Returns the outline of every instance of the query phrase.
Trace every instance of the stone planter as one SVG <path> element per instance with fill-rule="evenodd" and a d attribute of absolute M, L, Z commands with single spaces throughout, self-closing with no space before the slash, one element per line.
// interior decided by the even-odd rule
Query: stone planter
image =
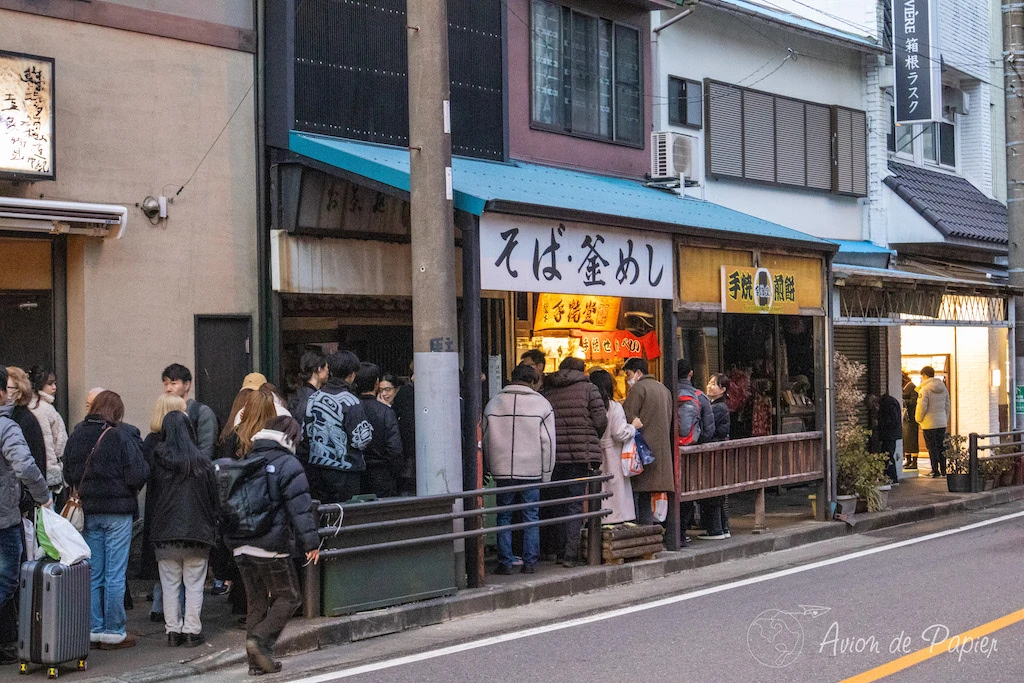
<path fill-rule="evenodd" d="M 880 499 L 879 506 L 879 510 L 885 510 L 889 509 L 888 500 L 892 487 L 891 485 L 886 485 L 877 487 Z"/>

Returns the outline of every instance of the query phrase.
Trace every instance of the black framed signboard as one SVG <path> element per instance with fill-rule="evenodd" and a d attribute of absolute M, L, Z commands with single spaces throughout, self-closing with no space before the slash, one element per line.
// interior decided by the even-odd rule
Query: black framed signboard
<path fill-rule="evenodd" d="M 0 51 L 0 178 L 19 180 L 53 180 L 55 176 L 54 79 L 55 63 L 53 58 L 4 51 Z"/>
<path fill-rule="evenodd" d="M 893 3 L 893 48 L 894 52 L 896 124 L 922 123 L 942 120 L 941 54 L 936 43 L 938 35 L 937 20 L 937 0 L 901 0 Z"/>

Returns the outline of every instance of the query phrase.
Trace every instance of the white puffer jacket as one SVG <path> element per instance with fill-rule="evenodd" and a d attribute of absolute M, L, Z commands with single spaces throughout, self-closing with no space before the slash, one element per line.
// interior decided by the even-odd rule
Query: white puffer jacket
<path fill-rule="evenodd" d="M 923 430 L 947 428 L 950 418 L 950 396 L 948 390 L 942 380 L 934 378 L 924 379 L 917 391 L 919 395 L 916 411 L 916 419 Z"/>
<path fill-rule="evenodd" d="M 43 436 L 46 449 L 47 461 L 46 481 L 48 486 L 58 486 L 64 483 L 63 476 L 63 460 L 65 447 L 68 439 L 68 435 L 64 421 L 53 405 L 54 398 L 44 392 L 38 392 L 29 405 L 30 410 L 39 423 Z"/>

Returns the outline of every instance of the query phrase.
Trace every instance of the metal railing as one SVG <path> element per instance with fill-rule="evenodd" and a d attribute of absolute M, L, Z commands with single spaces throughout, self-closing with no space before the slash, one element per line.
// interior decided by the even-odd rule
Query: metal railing
<path fill-rule="evenodd" d="M 970 492 L 975 493 L 980 491 L 980 464 L 998 459 L 1017 458 L 1024 456 L 1024 431 L 1010 431 L 988 434 L 970 433 L 969 438 L 969 463 L 968 472 L 970 480 Z M 979 441 L 997 439 L 994 443 L 981 444 Z M 1008 448 L 1009 452 L 990 452 Z M 979 455 L 981 451 L 989 452 L 987 455 Z"/>
<path fill-rule="evenodd" d="M 321 560 L 423 545 L 437 544 L 478 537 L 498 532 L 559 524 L 574 520 L 586 520 L 588 524 L 587 565 L 599 565 L 602 557 L 600 519 L 612 512 L 605 507 L 576 514 L 556 516 L 536 521 L 484 527 L 483 516 L 503 512 L 513 512 L 535 507 L 544 508 L 579 502 L 591 503 L 609 498 L 613 494 L 601 491 L 601 483 L 612 479 L 611 473 L 574 479 L 529 483 L 478 489 L 449 494 L 402 498 L 340 504 L 342 510 L 358 507 L 361 512 L 370 511 L 375 507 L 392 507 L 396 504 L 451 503 L 467 499 L 473 507 L 448 513 L 413 516 L 342 526 L 321 526 L 320 506 L 328 516 L 331 510 L 337 510 L 337 504 L 321 505 L 315 501 L 313 509 L 321 539 L 340 537 L 358 532 L 372 532 L 420 526 L 449 521 L 468 520 L 473 528 L 445 533 L 321 550 Z M 538 489 L 555 489 L 580 484 L 587 486 L 587 494 L 542 500 L 535 503 L 522 503 L 484 507 L 482 500 L 484 496 Z M 304 587 L 304 616 L 309 617 L 320 616 L 320 566 L 306 564 Z"/>

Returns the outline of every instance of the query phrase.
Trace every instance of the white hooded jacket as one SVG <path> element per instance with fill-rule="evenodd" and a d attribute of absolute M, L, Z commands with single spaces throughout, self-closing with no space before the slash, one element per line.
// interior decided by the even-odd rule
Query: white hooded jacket
<path fill-rule="evenodd" d="M 949 392 L 942 380 L 933 377 L 924 379 L 917 390 L 919 397 L 916 410 L 916 419 L 922 430 L 946 428 L 949 423 L 951 409 Z"/>

